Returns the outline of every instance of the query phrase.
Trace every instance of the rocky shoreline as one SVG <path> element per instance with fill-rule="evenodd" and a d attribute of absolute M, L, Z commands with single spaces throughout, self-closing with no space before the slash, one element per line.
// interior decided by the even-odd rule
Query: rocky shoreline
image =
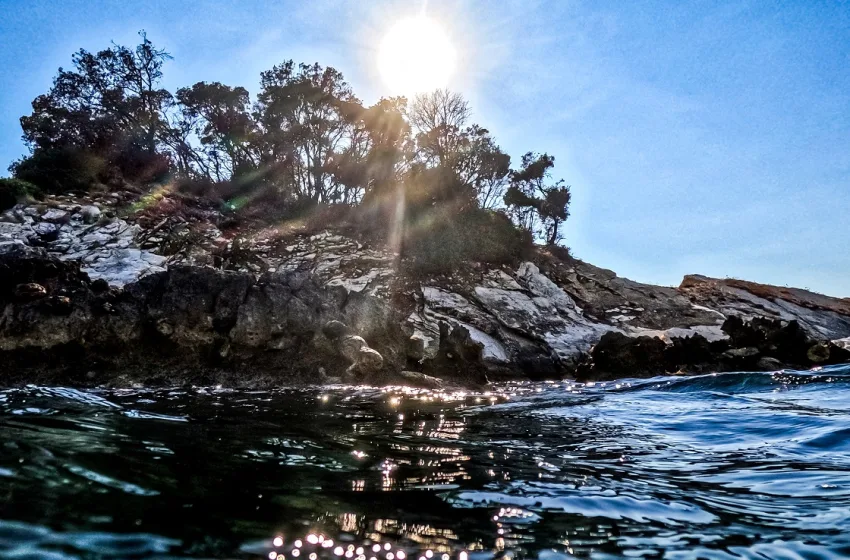
<path fill-rule="evenodd" d="M 142 194 L 120 193 L 100 196 L 52 198 L 41 204 L 19 205 L 0 216 L 0 353 L 2 385 L 37 383 L 125 386 L 193 384 L 262 387 L 286 384 L 350 382 L 434 386 L 443 384 L 480 385 L 499 379 L 576 377 L 585 380 L 696 372 L 806 368 L 850 361 L 850 301 L 799 290 L 688 275 L 677 289 L 641 284 L 543 247 L 515 266 L 471 265 L 450 275 L 426 276 L 412 273 L 400 255 L 339 231 L 256 232 L 242 238 L 221 233 L 221 215 L 214 210 L 169 213 L 162 217 L 149 211 Z"/>

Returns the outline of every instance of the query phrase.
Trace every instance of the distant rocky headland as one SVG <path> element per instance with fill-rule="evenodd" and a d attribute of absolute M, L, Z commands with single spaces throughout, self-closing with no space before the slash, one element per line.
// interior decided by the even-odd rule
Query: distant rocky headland
<path fill-rule="evenodd" d="M 576 259 L 554 247 L 536 246 L 514 264 L 470 263 L 447 273 L 424 273 L 387 244 L 373 244 L 347 228 L 313 223 L 240 231 L 226 228 L 227 214 L 166 191 L 126 191 L 57 195 L 16 205 L 0 215 L 0 382 L 5 385 L 36 383 L 124 386 L 196 384 L 259 388 L 286 384 L 351 382 L 375 384 L 482 385 L 494 380 L 564 378 L 598 380 L 670 374 L 814 367 L 850 361 L 850 300 L 736 280 L 686 276 L 678 288 L 640 284 Z"/>

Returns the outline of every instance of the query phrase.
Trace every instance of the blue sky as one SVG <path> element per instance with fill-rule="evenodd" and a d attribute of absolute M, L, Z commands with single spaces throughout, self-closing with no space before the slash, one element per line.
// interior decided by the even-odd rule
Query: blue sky
<path fill-rule="evenodd" d="M 850 296 L 850 3 L 840 1 L 666 2 L 429 0 L 427 13 L 445 25 L 459 52 L 458 70 L 450 86 L 471 100 L 475 120 L 489 128 L 515 160 L 526 151 L 546 151 L 556 156 L 556 174 L 573 187 L 574 201 L 565 240 L 578 257 L 638 281 L 676 285 L 687 272 L 811 288 L 831 295 Z M 17 120 L 35 96 L 47 90 L 58 66 L 69 66 L 71 53 L 81 47 L 94 51 L 114 41 L 132 46 L 140 29 L 175 57 L 166 67 L 166 86 L 175 89 L 204 79 L 257 90 L 260 72 L 285 59 L 319 62 L 340 69 L 362 99 L 370 103 L 386 92 L 374 60 L 381 36 L 394 21 L 421 10 L 421 2 L 328 0 L 308 2 L 92 1 L 0 0 L 0 163 L 4 166 L 24 152 Z"/>

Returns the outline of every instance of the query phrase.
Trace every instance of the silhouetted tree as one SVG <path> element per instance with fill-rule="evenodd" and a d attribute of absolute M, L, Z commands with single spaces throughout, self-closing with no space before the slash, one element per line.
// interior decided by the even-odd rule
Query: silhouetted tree
<path fill-rule="evenodd" d="M 471 185 L 475 191 L 481 208 L 492 209 L 498 207 L 502 202 L 503 196 L 510 177 L 510 170 L 511 158 L 501 150 L 487 130 L 474 124 L 463 131 L 455 159 L 454 165 L 461 181 Z"/>
<path fill-rule="evenodd" d="M 547 183 L 550 177 L 550 170 L 554 165 L 554 157 L 544 153 L 540 155 L 529 152 L 522 156 L 522 168 L 511 173 L 511 184 L 504 197 L 504 202 L 509 208 L 512 217 L 517 224 L 531 232 L 542 237 L 548 244 L 556 244 L 561 238 L 560 225 L 568 218 L 571 195 L 569 187 L 564 185 L 564 181 L 560 180 L 552 184 Z"/>
<path fill-rule="evenodd" d="M 510 173 L 510 157 L 499 148 L 487 129 L 474 124 L 467 126 L 470 114 L 469 106 L 461 95 L 443 89 L 416 97 L 408 110 L 409 119 L 416 132 L 416 160 L 427 167 L 443 168 L 442 176 L 452 172 L 456 177 L 448 181 L 472 188 L 482 208 L 495 208 L 501 203 Z"/>
<path fill-rule="evenodd" d="M 339 71 L 332 68 L 324 68 L 317 64 L 295 66 L 291 59 L 261 74 L 261 88 L 255 108 L 255 118 L 260 128 L 259 143 L 261 164 L 274 166 L 280 170 L 278 178 L 282 187 L 291 186 L 296 197 L 319 202 L 356 202 L 362 195 L 362 189 L 349 189 L 334 172 L 342 159 L 361 156 L 359 143 L 364 137 L 354 124 L 364 109 Z"/>
<path fill-rule="evenodd" d="M 409 107 L 408 118 L 416 134 L 418 156 L 422 162 L 430 166 L 452 167 L 451 157 L 457 153 L 461 138 L 461 134 L 470 116 L 469 103 L 459 94 L 442 89 L 416 96 Z"/>
<path fill-rule="evenodd" d="M 33 103 L 34 113 L 21 119 L 25 139 L 31 146 L 50 147 L 74 145 L 87 146 L 110 140 L 117 134 L 130 137 L 149 153 L 156 151 L 158 135 L 164 127 L 163 114 L 172 101 L 171 93 L 160 87 L 163 63 L 172 57 L 163 50 L 155 48 L 144 32 L 140 32 L 143 41 L 134 49 L 116 45 L 109 49 L 93 54 L 81 49 L 72 59 L 75 69 L 70 71 L 60 69 L 49 94 L 38 97 Z"/>
<path fill-rule="evenodd" d="M 410 103 L 403 97 L 383 99 L 366 108 L 337 69 L 286 61 L 261 74 L 260 90 L 254 101 L 246 88 L 202 81 L 171 94 L 161 86 L 163 64 L 171 57 L 140 32 L 142 42 L 133 48 L 115 45 L 94 54 L 81 49 L 72 57 L 73 69 L 60 69 L 49 92 L 32 101 L 33 113 L 21 118 L 23 136 L 32 154 L 11 166 L 14 175 L 48 191 L 90 188 L 95 182 L 144 182 L 167 171 L 178 178 L 174 183 L 181 191 L 239 203 L 230 207 L 259 202 L 284 212 L 318 204 L 364 205 L 358 219 L 371 221 L 377 229 L 391 223 L 395 239 L 403 238 L 436 258 L 449 237 L 457 240 L 455 258 L 462 260 L 476 253 L 464 245 L 485 246 L 492 261 L 519 254 L 530 236 L 511 227 L 509 220 L 548 243 L 560 241 L 570 202 L 569 187 L 549 179 L 554 157 L 525 153 L 519 170 L 511 170 L 511 160 L 486 128 L 470 122 L 470 106 L 460 94 L 441 90 L 418 96 Z"/>
<path fill-rule="evenodd" d="M 246 88 L 226 86 L 218 82 L 211 83 L 199 82 L 188 88 L 182 88 L 177 91 L 177 100 L 179 101 L 183 120 L 187 127 L 198 139 L 201 145 L 199 150 L 204 156 L 203 170 L 209 178 L 219 181 L 231 178 L 238 167 L 245 164 L 252 165 L 258 163 L 249 143 L 254 130 L 254 125 L 250 112 L 250 97 Z"/>
<path fill-rule="evenodd" d="M 133 49 L 117 45 L 94 54 L 82 49 L 72 56 L 74 70 L 60 69 L 49 92 L 36 98 L 32 103 L 33 114 L 21 118 L 24 139 L 36 158 L 54 160 L 73 154 L 92 154 L 131 174 L 144 174 L 152 164 L 159 169 L 168 163 L 157 155 L 158 144 L 167 127 L 164 114 L 172 104 L 172 95 L 160 86 L 163 63 L 171 57 L 166 52 L 156 48 L 141 31 L 142 42 Z"/>

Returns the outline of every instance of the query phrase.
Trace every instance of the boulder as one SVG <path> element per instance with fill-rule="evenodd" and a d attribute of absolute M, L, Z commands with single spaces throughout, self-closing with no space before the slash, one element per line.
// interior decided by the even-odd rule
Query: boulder
<path fill-rule="evenodd" d="M 336 320 L 332 320 L 325 324 L 322 331 L 329 340 L 337 340 L 343 337 L 351 334 L 351 329 L 346 325 L 340 321 Z"/>
<path fill-rule="evenodd" d="M 350 362 L 355 363 L 359 361 L 361 356 L 361 352 L 364 348 L 368 348 L 368 345 L 362 337 L 354 335 L 349 335 L 341 339 L 338 345 L 339 353 Z"/>
<path fill-rule="evenodd" d="M 807 357 L 813 364 L 822 364 L 828 361 L 830 356 L 830 348 L 828 342 L 818 342 L 810 347 L 807 352 Z"/>
<path fill-rule="evenodd" d="M 51 222 L 56 224 L 60 224 L 67 223 L 70 218 L 68 212 L 58 209 L 48 209 L 41 217 L 41 219 L 46 222 Z"/>
<path fill-rule="evenodd" d="M 426 338 L 421 333 L 415 333 L 409 337 L 406 348 L 407 358 L 416 362 L 420 362 L 426 358 L 427 342 Z"/>
<path fill-rule="evenodd" d="M 0 213 L 0 222 L 3 223 L 19 224 L 24 222 L 21 216 L 12 209 Z"/>
<path fill-rule="evenodd" d="M 59 236 L 60 226 L 53 223 L 46 222 L 42 222 L 37 224 L 32 228 L 36 236 L 33 240 L 35 244 L 40 244 L 49 243 L 57 240 Z"/>
<path fill-rule="evenodd" d="M 829 345 L 830 354 L 829 363 L 833 364 L 850 363 L 850 349 L 848 347 L 830 342 Z"/>
<path fill-rule="evenodd" d="M 82 219 L 85 224 L 93 224 L 97 222 L 100 218 L 102 213 L 98 207 L 92 205 L 88 205 L 83 207 L 80 211 L 80 215 Z"/>
<path fill-rule="evenodd" d="M 31 283 L 20 284 L 16 286 L 15 293 L 15 298 L 22 301 L 29 301 L 42 298 L 47 296 L 47 292 L 44 286 L 35 282 Z"/>
<path fill-rule="evenodd" d="M 368 347 L 362 347 L 359 352 L 357 361 L 355 365 L 358 371 L 363 374 L 368 375 L 376 373 L 381 369 L 384 363 L 383 356 L 377 351 Z"/>
<path fill-rule="evenodd" d="M 700 334 L 696 334 L 689 336 L 672 338 L 669 345 L 664 349 L 664 359 L 669 372 L 692 372 L 699 373 L 707 371 L 718 371 L 718 355 L 728 347 L 728 343 L 724 341 L 710 341 Z"/>
<path fill-rule="evenodd" d="M 783 362 L 791 364 L 807 365 L 810 361 L 807 355 L 809 349 L 816 340 L 811 339 L 797 321 L 793 320 L 787 322 L 776 319 L 757 317 L 745 322 L 740 316 L 731 316 L 724 323 L 722 329 L 730 336 L 730 345 L 734 348 L 742 349 L 747 348 L 755 348 L 758 353 L 776 358 Z"/>
<path fill-rule="evenodd" d="M 605 333 L 591 351 L 589 369 L 584 367 L 582 377 L 603 378 L 628 377 L 645 377 L 658 375 L 666 372 L 664 355 L 666 348 L 665 342 L 659 338 L 644 336 L 630 337 L 615 331 Z"/>
<path fill-rule="evenodd" d="M 452 360 L 471 363 L 478 363 L 482 362 L 483 354 L 483 344 L 473 339 L 468 328 L 461 325 L 451 325 L 446 322 L 441 322 L 439 326 L 440 330 L 440 355 L 446 360 Z"/>
<path fill-rule="evenodd" d="M 758 360 L 757 365 L 758 370 L 763 371 L 779 371 L 785 369 L 785 365 L 777 359 L 769 357 L 763 357 Z"/>

